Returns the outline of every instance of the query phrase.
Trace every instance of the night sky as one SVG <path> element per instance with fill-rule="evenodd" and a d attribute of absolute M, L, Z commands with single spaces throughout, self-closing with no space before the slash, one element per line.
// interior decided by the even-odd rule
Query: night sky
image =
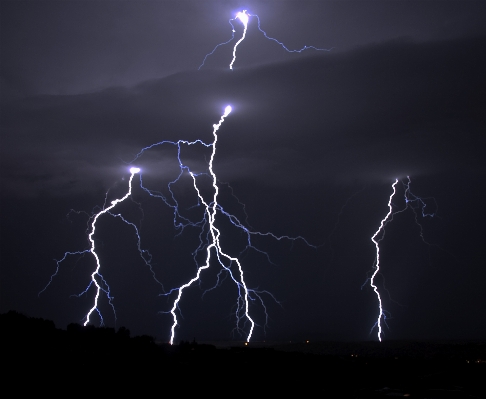
<path fill-rule="evenodd" d="M 302 242 L 254 237 L 254 246 L 268 254 L 245 249 L 245 235 L 220 216 L 221 242 L 227 252 L 240 257 L 248 287 L 275 295 L 262 294 L 269 316 L 268 325 L 257 300 L 249 307 L 257 323 L 253 340 L 376 340 L 377 299 L 367 280 L 374 268 L 375 248 L 371 240 L 386 212 L 393 181 L 400 179 L 393 202 L 394 212 L 405 208 L 402 183 L 410 176 L 412 193 L 423 198 L 435 217 L 419 217 L 423 238 L 411 208 L 394 216 L 381 243 L 381 273 L 376 279 L 388 314 L 383 339 L 477 339 L 486 337 L 485 177 L 486 173 L 486 3 L 479 1 L 89 1 L 1 1 L 1 142 L 0 151 L 1 225 L 0 312 L 15 310 L 54 321 L 60 329 L 73 322 L 82 322 L 93 301 L 94 290 L 76 298 L 86 287 L 95 265 L 92 256 L 67 258 L 49 287 L 39 296 L 65 252 L 87 250 L 88 216 L 100 211 L 103 204 L 127 193 L 130 162 L 143 147 L 165 140 L 213 140 L 212 131 L 228 103 L 234 108 L 219 130 L 214 170 L 220 182 L 219 203 L 253 231 L 303 237 L 316 248 Z M 102 259 L 102 273 L 112 289 L 117 321 L 105 300 L 100 307 L 107 326 L 125 326 L 135 334 L 147 334 L 168 342 L 172 320 L 167 313 L 175 296 L 166 297 L 137 252 L 134 229 L 107 214 L 97 224 L 96 244 Z M 115 208 L 140 229 L 142 247 L 153 254 L 153 270 L 167 292 L 194 277 L 196 269 L 192 254 L 199 244 L 199 229 L 175 229 L 172 209 L 140 189 L 140 177 L 135 175 L 132 199 Z M 245 340 L 245 335 L 234 334 L 236 289 L 228 278 L 212 291 L 220 267 L 214 262 L 199 283 L 184 293 L 176 339 Z M 147 152 L 132 165 L 142 167 L 143 184 L 168 196 L 167 184 L 179 175 L 176 147 L 165 144 Z M 239 45 L 233 71 L 228 70 L 234 44 L 242 35 L 242 25 L 235 21 L 235 41 L 220 47 L 198 71 L 206 53 L 231 38 L 230 18 L 243 9 L 260 17 L 262 29 L 292 50 L 307 45 L 330 50 L 289 54 L 258 31 L 255 18 L 251 18 L 246 39 Z M 199 220 L 203 211 L 187 173 L 173 188 L 183 215 Z M 182 147 L 181 159 L 197 173 L 206 172 L 211 150 L 201 146 Z M 211 198 L 209 179 L 200 178 L 205 196 Z"/>

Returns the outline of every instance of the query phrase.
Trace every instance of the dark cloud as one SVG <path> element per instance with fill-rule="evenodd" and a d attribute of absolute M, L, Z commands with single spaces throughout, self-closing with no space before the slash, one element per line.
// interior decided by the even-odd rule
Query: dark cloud
<path fill-rule="evenodd" d="M 48 190 L 52 195 L 89 189 L 93 182 L 106 186 L 125 172 L 125 166 L 143 147 L 165 140 L 202 140 L 212 142 L 212 124 L 216 123 L 225 104 L 232 103 L 234 110 L 220 132 L 215 167 L 223 180 L 248 179 L 275 185 L 319 184 L 323 181 L 386 179 L 408 175 L 424 175 L 452 170 L 483 172 L 482 150 L 484 143 L 485 77 L 486 58 L 481 50 L 486 42 L 483 37 L 425 44 L 397 41 L 369 47 L 344 54 L 327 54 L 291 62 L 229 72 L 185 72 L 162 79 L 149 81 L 129 89 L 115 88 L 89 94 L 66 96 L 41 96 L 12 102 L 4 108 L 2 127 L 5 134 L 2 159 L 4 187 L 12 187 L 12 194 Z M 175 146 L 154 149 L 149 163 L 144 163 L 144 172 L 155 174 L 163 172 L 161 151 L 175 151 Z M 182 153 L 185 163 L 195 156 L 187 147 Z M 22 180 L 29 186 L 27 190 L 20 188 Z"/>

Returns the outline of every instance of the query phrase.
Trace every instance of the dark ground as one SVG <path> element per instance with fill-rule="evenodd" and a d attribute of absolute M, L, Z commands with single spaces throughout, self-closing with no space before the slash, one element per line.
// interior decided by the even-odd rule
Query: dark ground
<path fill-rule="evenodd" d="M 369 398 L 397 396 L 416 398 L 486 398 L 486 342 L 420 342 L 406 341 L 368 342 L 251 343 L 247 346 L 237 343 L 218 346 L 184 341 L 176 345 L 158 344 L 149 336 L 130 337 L 130 331 L 122 327 L 117 331 L 111 328 L 84 327 L 73 323 L 65 330 L 56 329 L 52 321 L 31 318 L 15 312 L 0 315 L 2 375 L 4 389 L 23 394 L 48 392 L 53 396 L 77 393 L 99 396 L 105 394 L 143 397 L 156 394 L 182 395 L 195 394 L 217 396 L 248 394 L 253 396 L 290 394 L 329 397 Z"/>

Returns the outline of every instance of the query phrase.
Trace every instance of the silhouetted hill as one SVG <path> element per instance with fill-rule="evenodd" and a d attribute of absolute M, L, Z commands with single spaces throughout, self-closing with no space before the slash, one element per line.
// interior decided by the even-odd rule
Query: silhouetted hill
<path fill-rule="evenodd" d="M 331 397 L 369 398 L 409 395 L 413 398 L 474 398 L 485 397 L 484 379 L 486 375 L 485 344 L 478 342 L 449 343 L 427 342 L 304 343 L 300 344 L 239 346 L 218 349 L 213 345 L 182 341 L 179 345 L 157 345 L 150 336 L 131 337 L 128 330 L 70 324 L 66 330 L 56 329 L 52 321 L 32 318 L 12 311 L 0 316 L 2 376 L 7 385 L 24 393 L 40 393 L 47 389 L 52 393 L 116 394 L 134 395 L 141 397 L 156 394 L 177 394 L 182 397 L 191 394 L 221 396 L 240 394 L 266 395 L 285 394 Z"/>

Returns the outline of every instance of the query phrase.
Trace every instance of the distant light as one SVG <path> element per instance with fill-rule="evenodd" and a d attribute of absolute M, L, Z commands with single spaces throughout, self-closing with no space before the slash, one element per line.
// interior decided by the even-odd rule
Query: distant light
<path fill-rule="evenodd" d="M 136 167 L 132 167 L 131 169 L 130 167 L 130 172 L 133 174 L 139 173 L 141 169 Z"/>
<path fill-rule="evenodd" d="M 224 114 L 225 117 L 229 115 L 231 113 L 232 109 L 231 105 L 227 105 L 229 106 L 226 106 Z"/>

